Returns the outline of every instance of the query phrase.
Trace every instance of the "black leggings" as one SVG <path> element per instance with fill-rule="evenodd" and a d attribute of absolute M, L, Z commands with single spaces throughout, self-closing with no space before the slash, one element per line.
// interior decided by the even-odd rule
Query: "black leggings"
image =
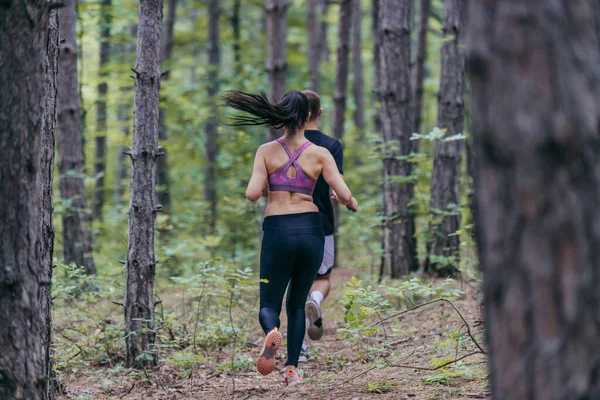
<path fill-rule="evenodd" d="M 268 280 L 267 284 L 260 282 L 260 305 L 259 320 L 262 328 L 266 334 L 274 328 L 280 326 L 280 315 L 284 293 L 289 284 L 286 303 L 288 322 L 288 359 L 285 365 L 297 366 L 303 339 L 305 334 L 305 302 L 322 261 L 324 246 L 324 235 L 321 220 L 318 212 L 269 216 L 264 219 L 263 228 L 264 233 L 261 252 L 260 267 L 260 278 Z"/>

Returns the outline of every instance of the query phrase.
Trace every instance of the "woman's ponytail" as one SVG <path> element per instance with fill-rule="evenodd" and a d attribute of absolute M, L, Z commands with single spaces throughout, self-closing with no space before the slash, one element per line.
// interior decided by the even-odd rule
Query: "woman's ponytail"
<path fill-rule="evenodd" d="M 291 91 L 285 94 L 279 102 L 275 103 L 271 103 L 264 92 L 254 94 L 231 90 L 226 92 L 222 95 L 223 105 L 251 114 L 251 116 L 241 115 L 231 116 L 232 122 L 225 124 L 231 126 L 263 126 L 277 129 L 286 128 L 286 132 L 288 136 L 292 136 L 300 129 L 304 126 L 309 114 L 309 102 L 305 95 L 296 91 Z"/>

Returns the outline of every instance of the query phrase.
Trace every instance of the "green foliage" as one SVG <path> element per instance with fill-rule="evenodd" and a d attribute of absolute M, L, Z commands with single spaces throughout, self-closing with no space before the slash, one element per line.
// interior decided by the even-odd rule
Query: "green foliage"
<path fill-rule="evenodd" d="M 256 363 L 254 359 L 250 356 L 246 355 L 241 355 L 243 356 L 236 357 L 233 362 L 233 368 L 232 365 L 232 361 L 230 360 L 221 364 L 220 364 L 215 367 L 215 371 L 225 372 L 226 371 L 234 371 L 247 372 L 254 371 L 256 367 Z"/>
<path fill-rule="evenodd" d="M 377 394 L 383 394 L 392 391 L 395 386 L 395 384 L 390 380 L 382 380 L 384 381 L 371 382 L 373 383 L 369 382 L 367 384 L 367 392 Z"/>
<path fill-rule="evenodd" d="M 423 383 L 430 385 L 442 385 L 446 386 L 461 382 L 480 380 L 484 379 L 486 375 L 486 371 L 481 368 L 474 367 L 467 365 L 461 361 L 448 367 L 442 368 L 435 371 L 437 373 L 424 375 L 422 379 Z M 434 365 L 441 365 L 451 360 L 452 359 L 443 360 L 433 359 Z"/>
<path fill-rule="evenodd" d="M 344 306 L 345 312 L 344 317 L 345 327 L 337 330 L 342 339 L 347 339 L 352 343 L 361 347 L 359 355 L 364 355 L 370 348 L 364 345 L 365 338 L 373 337 L 378 331 L 377 327 L 372 325 L 372 318 L 389 309 L 389 304 L 385 298 L 377 291 L 373 290 L 371 286 L 362 287 L 362 281 L 352 277 L 351 281 L 347 283 L 344 292 Z"/>

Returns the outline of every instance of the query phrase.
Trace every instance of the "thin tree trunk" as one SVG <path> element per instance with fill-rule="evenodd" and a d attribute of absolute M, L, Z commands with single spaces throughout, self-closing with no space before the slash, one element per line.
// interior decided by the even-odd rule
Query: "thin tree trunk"
<path fill-rule="evenodd" d="M 241 33 L 240 16 L 241 0 L 233 0 L 232 14 L 231 21 L 233 32 L 234 41 L 233 45 L 234 61 L 234 69 L 237 77 L 241 77 L 240 76 L 242 72 L 241 55 Z"/>
<path fill-rule="evenodd" d="M 317 19 L 317 13 L 320 0 L 308 0 L 306 4 L 307 31 L 308 35 L 308 47 L 309 71 L 311 78 L 311 89 L 317 93 L 319 93 L 319 85 L 320 81 L 319 70 L 319 66 L 321 47 L 321 41 L 320 32 L 321 24 Z"/>
<path fill-rule="evenodd" d="M 157 194 L 158 202 L 168 214 L 170 213 L 172 204 L 170 193 L 168 161 L 168 152 L 165 146 L 162 148 L 163 154 L 157 161 Z M 177 0 L 168 0 L 168 6 L 167 17 L 165 23 L 165 27 L 161 45 L 161 68 L 165 69 L 165 65 L 169 66 L 172 53 Z M 166 140 L 168 136 L 167 131 L 166 116 L 167 110 L 162 106 L 159 111 L 159 141 L 161 142 Z M 161 79 L 165 82 L 169 79 L 169 75 L 167 74 Z"/>
<path fill-rule="evenodd" d="M 218 118 L 216 112 L 216 98 L 219 88 L 220 48 L 219 45 L 219 23 L 220 13 L 219 0 L 211 0 L 209 6 L 208 58 L 209 65 L 208 76 L 208 95 L 211 111 L 211 115 L 207 118 L 205 127 L 206 137 L 205 145 L 207 165 L 204 189 L 204 197 L 209 206 L 208 215 L 208 225 L 210 234 L 215 232 L 217 217 L 216 218 L 217 209 L 217 178 L 218 146 Z"/>
<path fill-rule="evenodd" d="M 122 135 L 123 144 L 129 142 L 130 129 L 131 103 L 129 99 L 132 87 L 127 85 L 121 87 L 121 103 L 118 110 L 118 118 Z M 125 168 L 125 154 L 126 146 L 122 145 L 118 154 L 117 165 L 115 200 L 116 206 L 121 206 L 124 192 L 124 188 L 127 175 L 127 168 Z M 137 36 L 137 25 L 133 24 L 129 27 L 130 38 L 123 48 L 121 55 L 123 64 L 126 65 L 129 63 L 129 55 L 135 53 L 135 39 Z"/>
<path fill-rule="evenodd" d="M 411 0 L 380 0 L 379 19 L 379 66 L 381 76 L 379 94 L 381 101 L 381 119 L 383 140 L 385 145 L 383 153 L 385 223 L 386 227 L 385 234 L 389 237 L 384 241 L 390 247 L 384 250 L 390 254 L 386 259 L 389 265 L 386 269 L 390 270 L 392 278 L 398 278 L 418 268 L 414 235 L 414 216 L 409 207 L 415 194 L 411 177 L 412 165 L 406 158 L 411 152 L 410 138 L 412 131 L 410 70 L 410 36 Z"/>
<path fill-rule="evenodd" d="M 352 0 L 353 6 L 352 37 L 353 81 L 353 94 L 356 105 L 356 109 L 354 115 L 354 122 L 359 131 L 359 143 L 364 143 L 365 110 L 364 91 L 364 84 L 362 58 L 362 40 L 361 36 L 362 26 L 362 21 L 361 4 L 360 0 Z"/>
<path fill-rule="evenodd" d="M 108 73 L 106 70 L 110 55 L 110 32 L 112 19 L 111 15 L 112 0 L 103 0 L 101 5 L 100 18 L 100 35 L 101 39 L 100 48 L 99 74 L 98 95 L 96 106 L 97 119 L 96 134 L 95 173 L 96 178 L 94 194 L 93 215 L 94 219 L 102 219 L 102 209 L 104 202 L 105 190 L 106 157 L 107 113 L 106 96 L 108 88 Z"/>
<path fill-rule="evenodd" d="M 373 77 L 374 87 L 372 95 L 372 102 L 376 111 L 374 114 L 374 126 L 375 130 L 379 135 L 381 132 L 381 109 L 380 105 L 381 101 L 380 90 L 381 81 L 380 66 L 380 48 L 379 15 L 379 0 L 373 0 L 371 9 L 373 46 Z M 385 267 L 390 265 L 391 263 L 387 261 L 388 256 L 387 252 L 389 248 L 387 241 L 389 237 L 385 220 L 383 220 L 381 226 L 381 253 L 379 279 L 381 281 L 385 273 Z M 385 204 L 385 196 L 382 196 L 382 203 L 381 214 L 385 216 L 386 205 Z M 385 180 L 385 175 L 382 168 L 382 194 Z"/>
<path fill-rule="evenodd" d="M 372 0 L 372 24 L 373 46 L 373 70 L 374 74 L 373 79 L 374 84 L 373 95 L 373 103 L 376 110 L 374 114 L 374 127 L 377 133 L 381 133 L 381 117 L 380 108 L 381 98 L 379 94 L 380 84 L 381 86 L 380 61 L 379 59 L 380 49 L 379 14 L 380 0 Z"/>
<path fill-rule="evenodd" d="M 413 83 L 414 95 L 413 100 L 414 124 L 413 128 L 414 132 L 420 132 L 422 117 L 422 102 L 424 90 L 424 81 L 426 68 L 427 44 L 427 39 L 428 23 L 431 6 L 431 0 L 420 0 L 421 7 L 418 31 L 417 36 L 417 40 L 416 63 L 413 76 Z M 413 141 L 413 152 L 419 152 L 419 140 Z"/>
<path fill-rule="evenodd" d="M 425 271 L 439 276 L 458 275 L 458 265 L 460 258 L 460 236 L 454 233 L 460 229 L 460 211 L 456 208 L 460 203 L 460 181 L 463 140 L 437 140 L 434 145 L 433 170 L 431 188 L 431 206 L 433 223 L 429 224 L 432 240 L 428 245 L 428 257 L 425 266 Z M 444 39 L 442 47 L 441 72 L 437 125 L 446 130 L 444 138 L 448 138 L 463 133 L 464 113 L 464 55 L 461 49 L 464 32 L 464 22 L 466 18 L 466 0 L 445 0 L 444 5 Z"/>
<path fill-rule="evenodd" d="M 350 35 L 351 31 L 353 4 L 354 0 L 342 0 L 340 3 L 340 16 L 339 23 L 335 87 L 334 94 L 334 106 L 332 122 L 332 129 L 334 138 L 342 141 L 344 133 L 344 125 L 346 110 L 347 88 L 349 69 Z M 334 254 L 338 255 L 338 231 L 340 223 L 339 218 L 339 203 L 333 202 L 334 219 L 335 223 L 334 232 Z"/>
<path fill-rule="evenodd" d="M 48 379 L 44 381 L 44 400 L 54 399 L 55 389 L 55 378 L 52 369 L 51 345 L 53 341 L 51 310 L 52 299 L 51 290 L 55 233 L 53 223 L 53 189 L 57 100 L 57 80 L 59 45 L 58 9 L 50 9 L 48 16 L 46 51 L 46 68 L 43 123 L 41 134 L 41 161 L 37 185 L 39 192 L 41 208 L 41 222 L 39 246 L 39 261 L 40 265 L 39 278 L 39 308 L 43 374 Z M 49 0 L 50 5 L 56 4 L 59 0 Z"/>
<path fill-rule="evenodd" d="M 321 24 L 319 32 L 320 32 L 320 61 L 327 63 L 330 57 L 328 37 L 328 26 L 327 17 L 329 6 L 329 0 L 320 0 L 321 4 Z"/>
<path fill-rule="evenodd" d="M 127 265 L 125 308 L 126 342 L 126 363 L 128 367 L 142 368 L 157 364 L 158 356 L 155 344 L 156 334 L 154 324 L 154 305 L 153 290 L 156 261 L 154 251 L 154 228 L 156 213 L 159 209 L 156 203 L 156 187 L 157 157 L 159 157 L 158 138 L 159 125 L 158 121 L 160 80 L 161 78 L 160 57 L 162 13 L 162 0 L 141 0 L 139 8 L 139 22 L 136 66 L 134 72 L 134 119 L 133 142 L 131 150 L 131 193 L 129 215 L 129 237 Z"/>
<path fill-rule="evenodd" d="M 28 1 L 27 6 L 14 2 L 9 2 L 0 7 L 0 80 L 3 84 L 0 93 L 0 183 L 4 193 L 0 196 L 0 321 L 0 398 L 38 400 L 47 398 L 47 378 L 43 355 L 46 349 L 42 348 L 42 336 L 48 333 L 41 328 L 39 298 L 40 278 L 41 244 L 41 198 L 38 184 L 41 179 L 41 131 L 48 134 L 52 129 L 46 122 L 49 116 L 45 111 L 46 54 L 49 4 L 46 0 Z"/>
<path fill-rule="evenodd" d="M 473 126 L 475 154 L 478 248 L 484 269 L 485 321 L 490 357 L 492 399 L 512 399 L 551 400 L 600 398 L 600 360 L 598 312 L 600 305 L 600 238 L 598 205 L 600 201 L 600 60 L 599 41 L 595 33 L 595 4 L 588 0 L 517 2 L 503 0 L 494 2 L 470 1 L 468 62 L 473 94 Z"/>
<path fill-rule="evenodd" d="M 346 110 L 347 88 L 349 69 L 350 37 L 352 22 L 352 16 L 353 0 L 341 0 L 340 5 L 340 15 L 338 35 L 337 57 L 336 70 L 336 77 L 334 95 L 334 106 L 332 122 L 332 129 L 334 138 L 342 141 L 344 133 L 344 123 Z"/>
<path fill-rule="evenodd" d="M 267 58 L 266 69 L 269 75 L 269 98 L 273 101 L 279 101 L 285 93 L 286 89 L 287 62 L 286 58 L 287 48 L 287 14 L 288 0 L 266 0 L 265 7 L 267 22 L 268 51 Z M 269 129 L 268 140 L 274 140 L 283 134 L 282 130 Z"/>
<path fill-rule="evenodd" d="M 67 209 L 63 216 L 63 235 L 64 261 L 68 264 L 74 263 L 79 267 L 84 267 L 86 274 L 94 274 L 95 270 L 92 253 L 90 214 L 87 208 L 84 167 L 83 137 L 82 133 L 80 99 L 78 89 L 77 57 L 78 58 L 75 27 L 76 21 L 76 0 L 66 0 L 64 7 L 59 9 L 60 35 L 62 42 L 60 50 L 58 77 L 58 144 L 61 199 L 67 203 Z"/>

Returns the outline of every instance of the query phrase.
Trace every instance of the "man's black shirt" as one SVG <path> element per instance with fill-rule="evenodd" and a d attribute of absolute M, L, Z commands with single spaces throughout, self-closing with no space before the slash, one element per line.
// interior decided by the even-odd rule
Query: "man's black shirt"
<path fill-rule="evenodd" d="M 325 235 L 333 235 L 334 231 L 334 218 L 333 207 L 331 201 L 330 188 L 321 174 L 318 179 L 313 194 L 313 201 L 318 207 L 323 225 Z M 343 151 L 341 143 L 339 141 L 324 134 L 318 130 L 305 130 L 305 137 L 314 144 L 325 148 L 331 153 L 337 165 L 340 174 L 343 174 Z"/>

